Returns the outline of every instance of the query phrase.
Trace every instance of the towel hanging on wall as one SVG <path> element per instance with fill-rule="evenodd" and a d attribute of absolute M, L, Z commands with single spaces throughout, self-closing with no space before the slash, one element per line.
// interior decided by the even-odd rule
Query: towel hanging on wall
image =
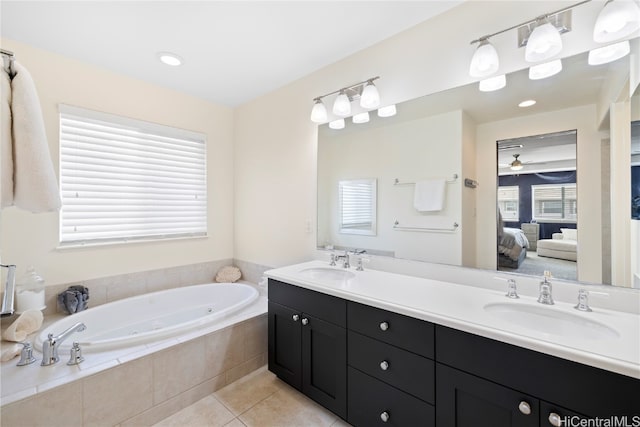
<path fill-rule="evenodd" d="M 0 207 L 4 207 L 13 205 L 13 160 L 12 137 L 11 97 L 11 80 L 6 68 L 4 66 L 0 72 L 0 148 L 0 171 L 2 175 L 0 178 Z"/>
<path fill-rule="evenodd" d="M 414 198 L 414 208 L 421 212 L 439 211 L 444 208 L 446 179 L 434 179 L 432 180 L 419 181 L 415 183 Z"/>
<path fill-rule="evenodd" d="M 9 149 L 5 146 L 4 135 L 2 151 L 3 160 L 2 169 L 3 192 L 2 199 L 3 207 L 12 204 L 20 208 L 35 213 L 53 211 L 60 209 L 61 203 L 56 176 L 50 155 L 40 103 L 34 83 L 28 71 L 15 60 L 13 66 L 14 75 L 11 81 L 11 118 L 13 141 L 9 140 L 13 161 L 12 169 L 13 187 L 13 194 L 4 194 L 5 187 L 4 182 L 10 171 L 6 171 L 4 157 Z M 5 205 L 10 199 L 11 203 Z"/>

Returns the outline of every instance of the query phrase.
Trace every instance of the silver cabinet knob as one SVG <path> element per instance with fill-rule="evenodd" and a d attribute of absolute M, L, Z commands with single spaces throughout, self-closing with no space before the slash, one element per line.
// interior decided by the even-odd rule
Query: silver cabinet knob
<path fill-rule="evenodd" d="M 380 414 L 380 416 L 381 420 L 386 423 L 387 422 L 389 421 L 390 417 L 389 413 L 385 411 Z"/>
<path fill-rule="evenodd" d="M 380 364 L 380 368 L 385 371 L 389 368 L 389 363 L 385 360 L 383 360 Z"/>
<path fill-rule="evenodd" d="M 382 331 L 385 331 L 389 329 L 389 325 L 388 322 L 381 322 L 379 326 Z"/>
<path fill-rule="evenodd" d="M 307 318 L 303 318 L 301 321 L 302 325 L 307 325 L 309 322 Z"/>
<path fill-rule="evenodd" d="M 518 408 L 522 414 L 527 415 L 531 414 L 531 408 L 529 404 L 525 401 L 521 401 L 519 404 Z"/>
<path fill-rule="evenodd" d="M 292 317 L 293 321 L 296 322 L 299 320 L 299 316 L 298 314 L 294 314 Z"/>
<path fill-rule="evenodd" d="M 548 420 L 551 425 L 555 427 L 561 427 L 562 425 L 562 419 L 559 414 L 553 412 L 549 414 Z"/>

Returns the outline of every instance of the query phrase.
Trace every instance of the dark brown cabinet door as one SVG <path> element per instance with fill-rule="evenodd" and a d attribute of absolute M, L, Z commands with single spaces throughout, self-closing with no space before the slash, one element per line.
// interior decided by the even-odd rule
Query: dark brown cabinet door
<path fill-rule="evenodd" d="M 437 426 L 442 427 L 537 427 L 539 423 L 539 401 L 532 397 L 511 389 L 437 363 L 436 370 L 436 408 Z"/>
<path fill-rule="evenodd" d="M 268 356 L 269 370 L 276 374 L 282 380 L 299 390 L 302 390 L 302 365 L 301 346 L 302 342 L 301 335 L 301 313 L 290 308 L 273 302 L 269 302 L 268 307 L 268 333 L 269 347 Z"/>

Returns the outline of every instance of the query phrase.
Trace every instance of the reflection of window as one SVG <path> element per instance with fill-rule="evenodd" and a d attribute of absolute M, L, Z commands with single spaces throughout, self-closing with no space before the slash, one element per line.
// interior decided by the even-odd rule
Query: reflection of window
<path fill-rule="evenodd" d="M 504 221 L 519 221 L 519 186 L 500 186 L 498 189 L 498 205 Z"/>
<path fill-rule="evenodd" d="M 360 179 L 356 180 L 339 181 L 339 231 L 342 233 L 353 234 L 376 235 L 376 179 Z"/>
<path fill-rule="evenodd" d="M 60 240 L 62 244 L 73 245 L 90 243 L 121 242 L 148 239 L 206 236 L 207 230 L 206 135 L 68 106 L 60 106 L 60 177 L 63 205 L 60 218 Z"/>
<path fill-rule="evenodd" d="M 577 202 L 576 183 L 570 184 L 544 185 L 532 185 L 532 209 L 533 218 L 537 220 L 554 220 L 573 221 L 577 220 Z"/>

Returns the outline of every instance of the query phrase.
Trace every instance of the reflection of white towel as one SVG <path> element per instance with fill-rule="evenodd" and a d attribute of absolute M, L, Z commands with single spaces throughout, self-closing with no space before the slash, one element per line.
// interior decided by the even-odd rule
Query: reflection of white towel
<path fill-rule="evenodd" d="M 17 207 L 36 213 L 56 210 L 60 208 L 61 204 L 57 181 L 52 162 L 46 137 L 44 122 L 40 104 L 34 83 L 29 73 L 15 60 L 13 64 L 15 75 L 11 81 L 12 97 L 11 108 L 13 121 L 14 189 L 13 200 Z"/>
<path fill-rule="evenodd" d="M 11 85 L 9 75 L 4 67 L 0 71 L 0 135 L 0 199 L 0 208 L 13 205 L 13 155 L 11 131 Z"/>
<path fill-rule="evenodd" d="M 422 212 L 433 211 L 439 211 L 443 209 L 444 203 L 446 181 L 443 179 L 436 179 L 434 180 L 420 181 L 415 183 L 414 198 L 414 205 L 415 209 Z"/>

